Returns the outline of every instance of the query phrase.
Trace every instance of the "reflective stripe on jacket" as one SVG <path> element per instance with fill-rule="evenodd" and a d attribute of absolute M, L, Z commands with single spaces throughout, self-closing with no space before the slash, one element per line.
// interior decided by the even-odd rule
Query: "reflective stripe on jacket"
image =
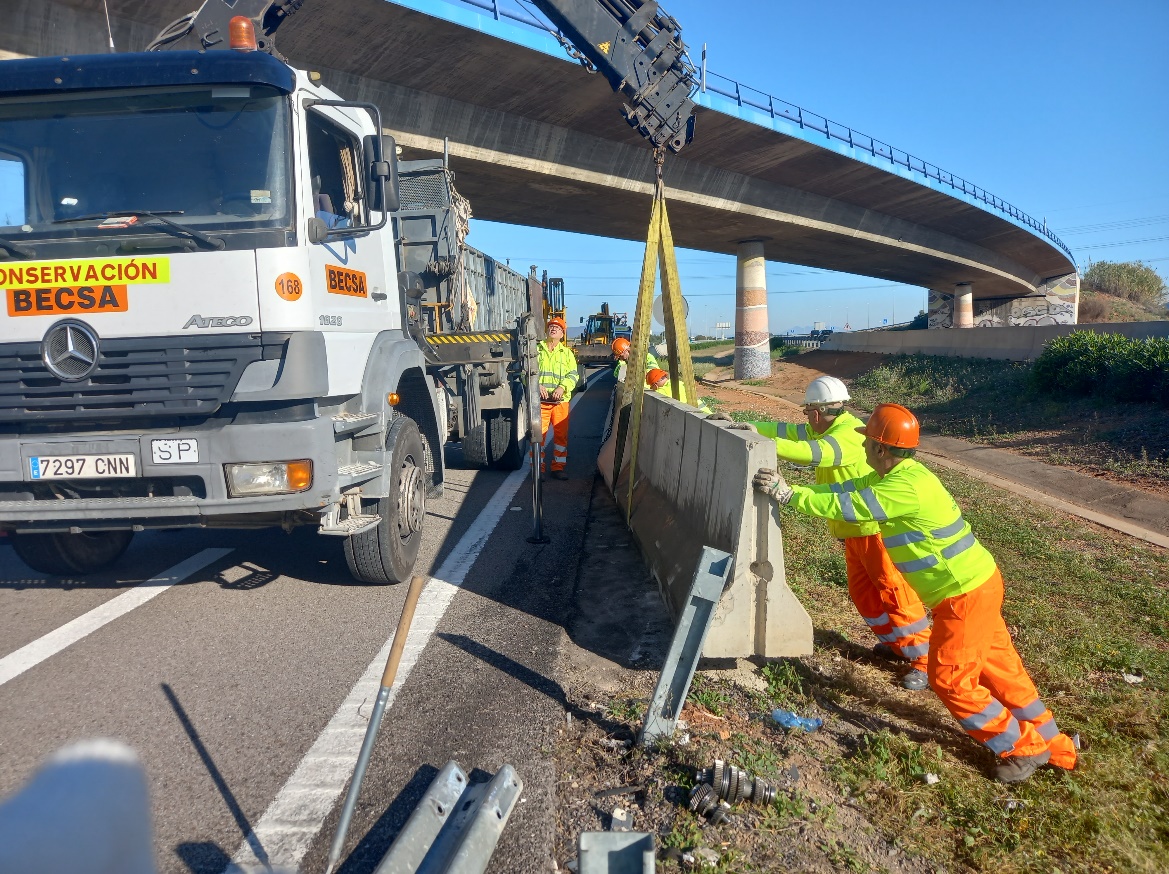
<path fill-rule="evenodd" d="M 874 472 L 862 478 L 824 485 L 794 486 L 790 506 L 805 514 L 848 521 L 877 521 L 889 557 L 928 607 L 936 607 L 942 600 L 976 589 L 991 577 L 996 568 L 994 558 L 976 539 L 952 497 L 934 474 L 914 459 L 904 459 L 883 478 Z"/>
<path fill-rule="evenodd" d="M 614 367 L 613 372 L 616 379 L 622 382 L 624 381 L 628 363 L 624 360 L 618 360 Z M 646 356 L 646 374 L 650 370 L 660 368 L 659 360 L 651 353 L 647 351 Z"/>
<path fill-rule="evenodd" d="M 862 477 L 872 473 L 872 468 L 868 465 L 864 449 L 864 436 L 854 429 L 864 426 L 858 418 L 846 411 L 838 415 L 825 432 L 818 433 L 807 423 L 753 422 L 760 434 L 775 440 L 777 456 L 781 459 L 800 465 L 816 466 L 815 479 L 818 484 L 841 482 Z M 868 536 L 879 533 L 877 522 L 848 522 L 832 519 L 828 523 L 830 533 L 837 538 Z"/>
<path fill-rule="evenodd" d="M 579 377 L 576 358 L 571 349 L 563 341 L 554 349 L 550 348 L 545 341 L 539 341 L 538 349 L 539 384 L 551 393 L 558 387 L 563 387 L 564 391 L 561 402 L 567 402 L 577 384 Z"/>

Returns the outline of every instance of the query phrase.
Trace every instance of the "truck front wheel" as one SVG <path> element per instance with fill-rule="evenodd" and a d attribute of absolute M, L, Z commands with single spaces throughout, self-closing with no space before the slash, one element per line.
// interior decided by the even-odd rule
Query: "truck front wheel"
<path fill-rule="evenodd" d="M 101 531 L 99 532 L 31 534 L 11 533 L 9 539 L 18 557 L 31 568 L 43 573 L 59 576 L 74 574 L 81 575 L 96 572 L 112 565 L 126 551 L 133 536 L 132 531 Z"/>
<path fill-rule="evenodd" d="M 363 502 L 363 513 L 381 516 L 377 527 L 345 539 L 345 555 L 351 573 L 358 581 L 381 584 L 405 581 L 412 573 L 419 549 L 426 512 L 426 494 L 429 477 L 426 471 L 424 450 L 417 424 L 407 417 L 399 417 L 391 426 L 386 443 L 387 464 L 384 475 L 389 478 L 389 493 L 387 497 Z"/>

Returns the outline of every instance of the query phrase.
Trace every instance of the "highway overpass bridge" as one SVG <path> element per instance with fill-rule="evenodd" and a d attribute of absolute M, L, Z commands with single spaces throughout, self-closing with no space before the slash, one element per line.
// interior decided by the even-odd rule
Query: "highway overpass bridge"
<path fill-rule="evenodd" d="M 972 325 L 973 299 L 1043 295 L 1076 270 L 1071 254 L 1043 225 L 985 190 L 898 149 L 737 83 L 711 78 L 699 94 L 695 142 L 666 163 L 665 176 L 675 242 L 682 247 L 739 255 L 736 371 L 750 377 L 767 367 L 766 259 L 866 275 L 922 287 L 953 300 L 953 324 Z M 278 33 L 278 48 L 297 66 L 321 72 L 325 82 L 348 98 L 375 101 L 408 158 L 440 155 L 447 140 L 451 165 L 478 218 L 633 240 L 644 239 L 655 170 L 645 142 L 622 119 L 607 82 L 569 59 L 553 35 L 512 0 L 310 0 Z M 102 0 L 0 0 L 5 11 L 0 50 L 30 55 L 106 52 L 108 39 Z M 140 50 L 167 23 L 198 6 L 198 0 L 108 0 L 118 50 Z"/>

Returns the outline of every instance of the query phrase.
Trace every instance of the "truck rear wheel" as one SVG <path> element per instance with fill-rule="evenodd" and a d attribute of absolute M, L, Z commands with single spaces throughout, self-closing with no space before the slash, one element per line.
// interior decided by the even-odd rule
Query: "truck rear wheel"
<path fill-rule="evenodd" d="M 412 573 L 419 549 L 426 512 L 426 496 L 429 477 L 426 471 L 424 450 L 417 423 L 406 417 L 400 417 L 391 426 L 386 443 L 388 461 L 384 475 L 389 478 L 389 496 L 363 503 L 363 512 L 381 517 L 379 524 L 371 530 L 346 538 L 344 549 L 350 572 L 358 581 L 381 584 L 405 581 Z"/>
<path fill-rule="evenodd" d="M 523 409 L 513 409 L 509 411 L 500 411 L 489 420 L 489 429 L 490 450 L 492 466 L 502 470 L 516 470 L 523 466 L 528 450 L 528 430 L 525 424 L 526 420 Z M 517 406 L 522 407 L 522 401 Z"/>
<path fill-rule="evenodd" d="M 30 567 L 40 572 L 58 576 L 74 574 L 82 575 L 95 572 L 110 566 L 119 559 L 128 547 L 133 535 L 132 531 L 102 531 L 98 532 L 30 534 L 11 533 L 9 539 L 18 557 Z"/>

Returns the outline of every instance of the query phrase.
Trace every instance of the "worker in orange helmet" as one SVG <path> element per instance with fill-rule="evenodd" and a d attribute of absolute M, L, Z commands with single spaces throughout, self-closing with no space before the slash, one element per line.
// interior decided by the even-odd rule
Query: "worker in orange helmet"
<path fill-rule="evenodd" d="M 547 339 L 538 342 L 539 387 L 541 402 L 541 441 L 545 441 L 549 426 L 553 431 L 553 447 L 551 469 L 553 478 L 563 480 L 568 478 L 566 471 L 569 423 L 570 399 L 579 379 L 577 361 L 574 354 L 565 342 L 566 324 L 560 316 L 553 316 L 546 324 Z M 542 464 L 541 477 L 546 473 Z"/>
<path fill-rule="evenodd" d="M 829 533 L 843 543 L 849 594 L 862 619 L 879 640 L 872 652 L 885 659 L 909 661 L 913 667 L 900 679 L 902 687 L 913 692 L 929 689 L 927 674 L 930 626 L 925 607 L 888 556 L 876 522 L 828 521 Z M 774 440 L 778 459 L 797 464 L 814 467 L 816 483 L 838 483 L 862 477 L 872 472 L 867 462 L 863 436 L 856 431 L 863 423 L 843 407 L 851 398 L 846 384 L 834 376 L 819 376 L 807 386 L 804 401 L 805 423 L 754 421 L 732 424 L 730 428 L 749 428 Z M 731 421 L 731 416 L 716 412 L 709 418 Z"/>
<path fill-rule="evenodd" d="M 646 376 L 646 384 L 656 392 L 670 398 L 674 398 L 674 388 L 673 383 L 668 372 L 659 368 L 650 369 Z M 709 414 L 709 409 L 699 398 L 697 406 L 688 402 L 684 384 L 679 383 L 677 387 L 678 393 L 677 398 L 680 402 L 696 408 L 701 412 Z"/>
<path fill-rule="evenodd" d="M 1004 592 L 1003 578 L 992 555 L 978 542 L 953 499 L 937 477 L 913 457 L 919 442 L 920 425 L 911 411 L 898 404 L 880 404 L 862 429 L 867 460 L 874 472 L 845 482 L 808 486 L 789 486 L 777 471 L 761 468 L 752 483 L 776 502 L 808 515 L 854 522 L 876 521 L 892 562 L 933 613 L 933 628 L 927 671 L 931 687 L 967 733 L 996 754 L 995 779 L 1007 783 L 1022 782 L 1047 763 L 1070 771 L 1077 763 L 1077 744 L 1058 729 L 1053 716 L 1041 700 L 1014 647 L 1001 612 Z"/>
<path fill-rule="evenodd" d="M 632 348 L 630 341 L 623 337 L 618 337 L 613 340 L 611 346 L 616 362 L 613 372 L 617 381 L 623 383 L 625 379 L 627 370 L 627 363 L 630 359 Z M 647 351 L 646 356 L 646 365 L 647 371 L 659 368 L 659 361 L 651 352 Z"/>

